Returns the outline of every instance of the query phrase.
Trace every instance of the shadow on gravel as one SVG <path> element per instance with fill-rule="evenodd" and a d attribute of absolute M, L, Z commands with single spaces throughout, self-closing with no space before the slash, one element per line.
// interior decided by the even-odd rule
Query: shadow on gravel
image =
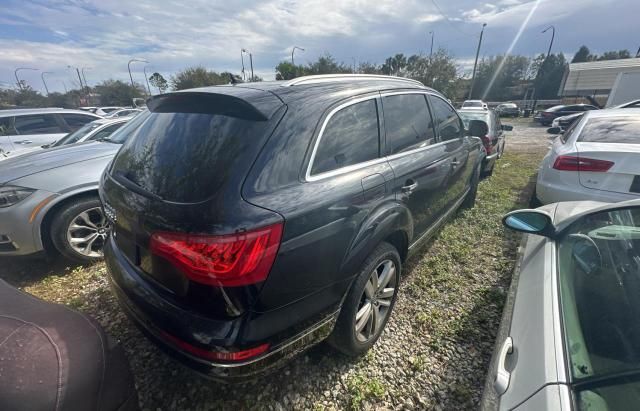
<path fill-rule="evenodd" d="M 464 378 L 460 378 L 461 373 L 460 364 L 449 362 L 442 374 L 445 378 L 440 387 L 443 391 L 440 396 L 443 400 L 438 405 L 445 409 L 459 409 L 463 404 L 465 409 L 478 409 L 477 396 L 478 391 L 482 395 L 499 327 L 517 256 L 517 250 L 521 235 L 505 229 L 500 246 L 502 255 L 497 258 L 512 263 L 507 266 L 499 267 L 499 273 L 491 284 L 480 291 L 476 296 L 473 303 L 473 308 L 464 316 L 456 321 L 455 331 L 451 337 L 453 343 L 467 356 L 473 356 L 474 369 L 483 371 L 472 374 L 465 374 Z M 531 202 L 535 187 L 536 175 L 534 174 L 528 183 L 518 194 L 517 205 L 521 207 L 528 207 Z"/>
<path fill-rule="evenodd" d="M 6 257 L 0 257 L 0 278 L 6 281 L 12 285 L 19 288 L 26 287 L 41 281 L 46 277 L 53 275 L 61 276 L 74 269 L 83 266 L 75 262 L 67 260 L 60 256 L 50 256 L 43 253 L 32 256 Z"/>

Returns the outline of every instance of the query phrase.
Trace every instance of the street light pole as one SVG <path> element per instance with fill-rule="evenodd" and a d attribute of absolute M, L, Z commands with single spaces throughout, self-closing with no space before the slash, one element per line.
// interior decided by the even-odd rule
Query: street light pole
<path fill-rule="evenodd" d="M 552 35 L 549 46 L 548 51 L 546 57 L 550 56 L 551 50 L 555 36 L 555 27 L 552 25 L 543 30 L 542 33 L 542 34 L 546 33 L 549 29 L 552 29 Z"/>
<path fill-rule="evenodd" d="M 27 67 L 19 67 L 14 70 L 14 73 L 18 87 L 21 91 L 23 89 L 22 84 L 20 80 L 17 75 L 18 71 L 22 70 L 26 70 L 39 71 L 39 69 Z"/>
<path fill-rule="evenodd" d="M 46 74 L 54 74 L 51 72 L 42 72 L 41 74 L 41 78 L 45 88 L 47 95 L 48 96 L 49 96 L 49 92 L 44 76 Z"/>
<path fill-rule="evenodd" d="M 141 62 L 148 63 L 150 62 L 144 59 L 132 58 L 134 59 L 129 60 L 128 65 L 128 69 L 130 77 L 131 85 L 134 89 L 135 88 L 130 67 L 130 64 L 133 62 Z"/>
<path fill-rule="evenodd" d="M 294 46 L 292 50 L 291 57 L 291 59 L 292 65 L 296 65 L 294 63 L 294 53 L 296 49 L 300 50 L 304 52 L 305 50 L 306 49 L 296 46 Z"/>
<path fill-rule="evenodd" d="M 143 70 L 146 82 L 149 95 L 150 97 L 151 95 L 151 91 L 148 78 L 146 71 L 147 64 L 143 68 Z"/>
<path fill-rule="evenodd" d="M 487 24 L 483 23 L 482 29 L 480 35 L 476 53 L 473 71 L 471 84 L 468 99 L 471 99 L 472 94 L 474 86 L 476 72 L 478 59 L 482 41 L 484 29 L 485 28 Z"/>
<path fill-rule="evenodd" d="M 91 67 L 82 67 L 81 71 L 84 82 L 85 87 L 87 90 L 87 92 L 89 87 L 85 76 L 84 70 L 86 69 L 89 70 L 93 68 Z"/>

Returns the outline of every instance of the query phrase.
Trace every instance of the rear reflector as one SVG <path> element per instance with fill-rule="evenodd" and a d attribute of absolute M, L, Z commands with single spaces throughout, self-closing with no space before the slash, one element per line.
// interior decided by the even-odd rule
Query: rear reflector
<path fill-rule="evenodd" d="M 269 347 L 268 343 L 259 345 L 250 349 L 237 351 L 223 352 L 206 350 L 192 345 L 176 337 L 165 332 L 161 332 L 162 336 L 176 346 L 181 349 L 191 354 L 200 358 L 216 361 L 243 361 L 257 356 L 267 351 Z"/>
<path fill-rule="evenodd" d="M 203 284 L 221 286 L 239 286 L 257 283 L 266 279 L 274 261 L 279 247 L 283 228 L 283 223 L 237 234 L 215 236 L 209 235 L 191 234 L 168 232 L 157 232 L 152 235 L 150 241 L 150 249 L 153 254 L 166 259 L 183 272 L 191 280 Z"/>
<path fill-rule="evenodd" d="M 603 160 L 592 159 L 578 156 L 561 155 L 557 157 L 552 168 L 559 170 L 565 171 L 604 172 L 608 171 L 614 164 L 614 162 Z"/>

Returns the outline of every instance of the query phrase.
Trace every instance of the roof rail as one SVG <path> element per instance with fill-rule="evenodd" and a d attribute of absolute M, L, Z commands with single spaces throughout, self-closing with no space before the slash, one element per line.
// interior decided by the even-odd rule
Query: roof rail
<path fill-rule="evenodd" d="M 327 74 L 325 75 L 316 75 L 304 76 L 289 80 L 282 84 L 283 87 L 305 84 L 315 84 L 338 81 L 379 80 L 394 81 L 411 83 L 425 88 L 424 84 L 419 81 L 413 79 L 401 77 L 381 75 L 359 74 Z"/>

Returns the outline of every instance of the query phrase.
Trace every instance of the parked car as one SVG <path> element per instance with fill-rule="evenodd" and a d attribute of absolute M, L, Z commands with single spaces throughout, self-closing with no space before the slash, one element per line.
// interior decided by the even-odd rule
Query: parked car
<path fill-rule="evenodd" d="M 514 103 L 502 103 L 497 106 L 495 110 L 500 117 L 512 117 L 516 118 L 520 116 L 520 110 L 516 104 Z"/>
<path fill-rule="evenodd" d="M 553 120 L 551 129 L 547 131 L 552 134 L 557 134 L 566 129 L 585 113 L 579 112 L 581 113 L 577 113 L 557 118 Z M 619 105 L 611 108 L 611 109 L 634 108 L 640 108 L 640 100 L 634 100 Z"/>
<path fill-rule="evenodd" d="M 94 113 L 103 117 L 115 111 L 120 110 L 125 108 L 126 107 L 112 106 L 107 106 L 103 107 L 97 107 Z"/>
<path fill-rule="evenodd" d="M 637 409 L 640 402 L 640 301 L 637 297 L 640 282 L 640 199 L 624 203 L 608 204 L 589 201 L 556 203 L 534 210 L 519 210 L 506 215 L 504 224 L 511 229 L 528 233 L 523 240 L 523 251 L 513 275 L 486 382 L 481 405 L 482 410 L 622 410 Z"/>
<path fill-rule="evenodd" d="M 0 398 L 3 410 L 73 410 L 78 409 L 98 411 L 138 411 L 138 399 L 132 374 L 123 349 L 102 328 L 96 321 L 63 305 L 46 302 L 13 287 L 0 279 L 0 360 L 2 364 L 0 376 Z"/>
<path fill-rule="evenodd" d="M 98 181 L 106 165 L 113 157 L 130 133 L 127 129 L 136 128 L 149 114 L 142 113 L 105 140 L 66 145 L 10 158 L 0 162 L 0 256 L 32 254 L 44 250 L 52 252 L 56 251 L 69 258 L 85 262 L 102 258 L 102 248 L 108 227 L 97 194 Z"/>
<path fill-rule="evenodd" d="M 39 147 L 33 147 L 16 152 L 18 156 L 36 151 L 49 148 L 58 147 L 69 144 L 105 139 L 127 122 L 132 117 L 122 117 L 124 118 L 109 119 L 105 118 L 89 123 L 72 133 L 70 133 L 58 140 L 52 143 L 43 145 Z M 5 155 L 0 155 L 0 161 L 13 156 L 9 153 Z"/>
<path fill-rule="evenodd" d="M 111 112 L 104 117 L 107 118 L 114 118 L 132 116 L 136 115 L 144 110 L 140 109 L 125 108 L 125 109 L 116 110 Z"/>
<path fill-rule="evenodd" d="M 55 109 L 14 109 L 0 111 L 0 146 L 7 154 L 13 154 L 29 147 L 37 147 L 57 140 L 69 133 L 77 130 L 90 122 L 101 118 L 100 116 L 79 110 Z"/>
<path fill-rule="evenodd" d="M 502 125 L 499 117 L 494 110 L 481 111 L 473 109 L 457 110 L 466 128 L 468 128 L 470 120 L 478 120 L 486 123 L 486 132 L 480 134 L 486 155 L 483 161 L 482 174 L 485 176 L 492 175 L 497 159 L 501 158 L 504 152 L 505 144 L 505 138 L 504 131 L 510 131 L 514 128 L 509 125 Z"/>
<path fill-rule="evenodd" d="M 389 318 L 396 299 L 403 260 L 459 208 L 474 206 L 483 153 L 480 139 L 467 136 L 458 114 L 440 93 L 413 80 L 396 77 L 360 75 L 305 76 L 285 82 L 267 82 L 200 88 L 151 97 L 147 103 L 151 114 L 118 153 L 100 181 L 100 196 L 113 230 L 105 247 L 105 259 L 114 291 L 124 309 L 155 343 L 195 370 L 215 379 L 244 379 L 272 369 L 286 359 L 326 337 L 335 348 L 348 355 L 361 355 L 375 343 Z"/>
<path fill-rule="evenodd" d="M 467 100 L 462 104 L 461 109 L 475 109 L 488 110 L 488 104 L 485 102 L 481 100 Z"/>
<path fill-rule="evenodd" d="M 640 109 L 629 108 L 624 110 L 610 109 L 587 112 L 563 134 L 556 138 L 549 152 L 543 160 L 537 177 L 536 192 L 537 199 L 544 204 L 564 201 L 591 200 L 609 202 L 617 202 L 637 198 L 640 194 L 640 127 Z"/>
<path fill-rule="evenodd" d="M 576 104 L 572 105 L 562 105 L 554 106 L 550 108 L 543 111 L 539 111 L 534 117 L 534 120 L 538 121 L 541 125 L 545 126 L 549 126 L 555 118 L 577 113 L 582 113 L 593 110 L 598 110 L 598 108 L 592 105 L 584 104 Z"/>

